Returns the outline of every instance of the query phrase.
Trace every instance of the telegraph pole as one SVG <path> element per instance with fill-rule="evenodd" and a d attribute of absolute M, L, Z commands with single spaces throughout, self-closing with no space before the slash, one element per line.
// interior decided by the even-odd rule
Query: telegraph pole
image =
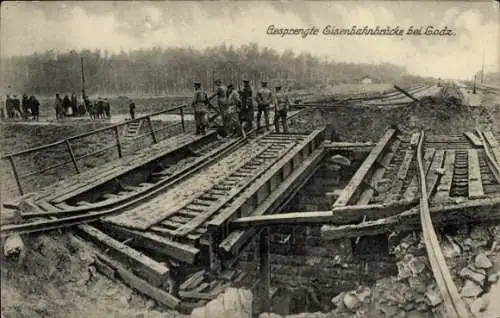
<path fill-rule="evenodd" d="M 484 45 L 483 47 L 482 62 L 481 80 L 481 84 L 483 84 L 484 80 L 484 70 L 485 60 L 485 56 Z"/>
<path fill-rule="evenodd" d="M 473 88 L 473 94 L 476 94 L 476 76 L 477 74 L 474 75 Z"/>

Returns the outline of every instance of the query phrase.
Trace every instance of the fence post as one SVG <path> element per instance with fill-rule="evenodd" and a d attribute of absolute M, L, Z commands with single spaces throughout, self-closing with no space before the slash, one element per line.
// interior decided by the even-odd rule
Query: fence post
<path fill-rule="evenodd" d="M 65 142 L 69 153 L 73 162 L 75 169 L 78 175 L 79 173 L 80 175 L 80 171 L 76 160 L 70 144 L 68 140 L 66 138 Z"/>
<path fill-rule="evenodd" d="M 24 195 L 24 191 L 23 190 L 20 181 L 16 168 L 13 157 L 11 156 L 8 157 L 8 158 L 11 164 L 11 165 L 15 179 L 17 185 L 20 193 L 20 195 Z"/>
<path fill-rule="evenodd" d="M 153 129 L 153 128 L 150 116 L 147 116 L 147 117 L 146 121 L 147 119 L 148 124 L 151 134 L 153 141 L 153 143 L 157 144 L 157 141 L 154 130 Z"/>
<path fill-rule="evenodd" d="M 118 153 L 119 158 L 122 158 L 122 154 L 121 143 L 120 143 L 118 127 L 119 126 L 115 125 L 114 128 L 116 140 L 116 142 Z"/>
<path fill-rule="evenodd" d="M 184 113 L 183 108 L 185 107 L 181 107 L 180 110 L 181 119 L 182 131 L 185 132 L 185 126 L 184 117 Z"/>

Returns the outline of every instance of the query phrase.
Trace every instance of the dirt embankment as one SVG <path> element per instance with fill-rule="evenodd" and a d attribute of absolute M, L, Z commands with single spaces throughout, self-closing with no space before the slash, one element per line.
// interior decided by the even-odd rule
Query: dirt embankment
<path fill-rule="evenodd" d="M 1 266 L 1 313 L 5 318 L 28 317 L 52 317 L 56 318 L 79 317 L 186 317 L 175 312 L 165 311 L 156 307 L 155 302 L 136 293 L 119 282 L 115 282 L 97 273 L 93 264 L 93 250 L 70 234 L 55 231 L 47 234 L 41 235 L 24 236 L 24 241 L 27 253 L 23 261 L 19 263 L 5 259 L 3 251 L 0 257 Z"/>

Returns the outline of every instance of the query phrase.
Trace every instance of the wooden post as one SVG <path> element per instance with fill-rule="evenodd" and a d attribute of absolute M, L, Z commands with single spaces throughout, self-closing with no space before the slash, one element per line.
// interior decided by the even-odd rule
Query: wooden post
<path fill-rule="evenodd" d="M 65 142 L 69 153 L 73 162 L 75 169 L 78 175 L 79 173 L 80 175 L 80 171 L 76 160 L 70 144 L 68 140 L 66 138 Z"/>
<path fill-rule="evenodd" d="M 147 120 L 148 124 L 151 134 L 153 141 L 154 145 L 155 143 L 156 145 L 157 141 L 154 130 L 153 129 L 153 128 L 150 116 L 147 116 Z"/>
<path fill-rule="evenodd" d="M 11 164 L 12 168 L 16 183 L 18 187 L 20 194 L 20 195 L 24 195 L 24 194 L 20 181 L 16 168 L 13 157 L 11 156 L 8 157 Z"/>
<path fill-rule="evenodd" d="M 218 250 L 218 246 L 217 241 L 215 238 L 215 233 L 211 233 L 210 235 L 209 242 L 209 256 L 210 270 L 213 275 L 215 275 L 215 277 L 219 277 L 222 269 L 221 266 L 221 260 L 219 259 Z"/>
<path fill-rule="evenodd" d="M 270 243 L 269 239 L 270 235 L 268 226 L 260 232 L 259 237 L 259 274 L 261 280 L 259 284 L 258 290 L 258 295 L 260 299 L 260 313 L 267 312 L 269 311 L 270 303 L 269 295 L 270 289 Z"/>
<path fill-rule="evenodd" d="M 180 110 L 181 119 L 182 131 L 185 132 L 185 128 L 184 115 L 183 107 L 181 107 Z"/>
<path fill-rule="evenodd" d="M 114 126 L 115 135 L 116 139 L 116 142 L 118 153 L 119 158 L 122 158 L 122 152 L 121 145 L 120 141 L 119 136 L 118 126 Z"/>

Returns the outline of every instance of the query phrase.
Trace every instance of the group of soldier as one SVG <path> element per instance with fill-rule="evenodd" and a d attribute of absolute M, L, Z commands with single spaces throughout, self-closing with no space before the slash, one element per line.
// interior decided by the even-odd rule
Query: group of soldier
<path fill-rule="evenodd" d="M 28 96 L 24 93 L 21 100 L 15 95 L 6 95 L 6 99 L 2 101 L 0 108 L 0 116 L 2 120 L 6 118 L 9 119 L 26 119 L 30 117 L 34 120 L 39 120 L 39 113 L 40 103 L 34 95 Z"/>
<path fill-rule="evenodd" d="M 282 91 L 281 85 L 276 85 L 274 92 L 268 88 L 267 81 L 261 81 L 261 87 L 255 94 L 248 79 L 243 79 L 243 88 L 239 91 L 234 88 L 233 84 L 223 85 L 219 79 L 214 82 L 216 86 L 215 91 L 210 97 L 201 87 L 199 80 L 194 82 L 195 89 L 192 104 L 194 109 L 196 129 L 196 134 L 205 134 L 208 127 L 208 107 L 210 107 L 220 114 L 222 118 L 223 135 L 228 136 L 240 135 L 247 131 L 252 130 L 254 125 L 254 105 L 257 104 L 257 120 L 256 122 L 257 132 L 261 131 L 261 122 L 262 114 L 264 114 L 265 130 L 269 131 L 269 117 L 271 109 L 274 111 L 274 123 L 276 132 L 280 132 L 280 126 L 284 127 L 282 132 L 287 133 L 288 129 L 286 120 L 289 107 L 289 99 L 286 93 Z M 215 97 L 217 98 L 216 106 L 212 105 L 210 101 Z"/>
<path fill-rule="evenodd" d="M 56 118 L 58 119 L 69 116 L 82 116 L 88 113 L 91 119 L 110 118 L 111 116 L 111 108 L 110 104 L 107 99 L 99 97 L 94 103 L 89 100 L 88 96 L 83 96 L 83 103 L 78 103 L 77 95 L 73 93 L 70 99 L 67 94 L 62 99 L 59 94 L 56 94 L 54 107 L 56 114 Z"/>

